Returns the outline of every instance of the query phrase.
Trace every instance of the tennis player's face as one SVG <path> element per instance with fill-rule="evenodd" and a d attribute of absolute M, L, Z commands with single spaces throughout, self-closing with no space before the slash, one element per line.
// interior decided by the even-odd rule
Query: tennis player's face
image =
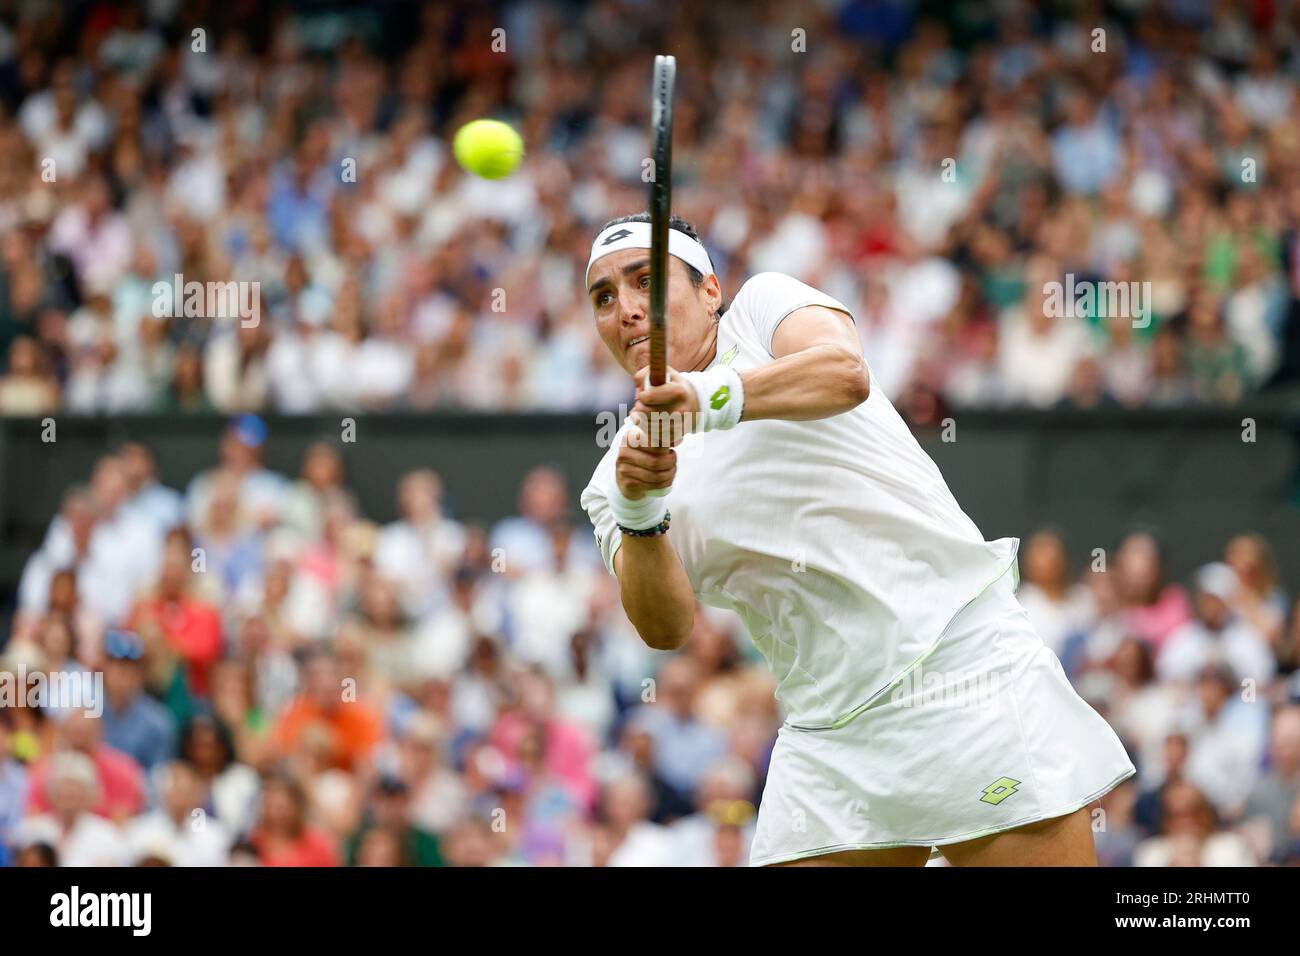
<path fill-rule="evenodd" d="M 593 265 L 589 279 L 589 296 L 600 336 L 620 366 L 632 374 L 649 364 L 649 295 L 650 275 L 649 250 L 627 249 L 601 258 Z M 721 300 L 716 281 L 710 277 L 697 289 L 691 281 L 684 263 L 669 255 L 667 308 L 668 342 L 668 365 L 679 370 L 692 370 L 703 359 L 707 361 L 714 342 L 712 317 Z"/>

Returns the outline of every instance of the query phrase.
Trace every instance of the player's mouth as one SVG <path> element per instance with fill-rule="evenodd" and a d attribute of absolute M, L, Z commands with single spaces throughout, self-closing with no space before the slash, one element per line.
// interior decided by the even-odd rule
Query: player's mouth
<path fill-rule="evenodd" d="M 649 335 L 643 335 L 629 341 L 625 347 L 625 349 L 629 350 L 635 346 L 649 340 Z"/>

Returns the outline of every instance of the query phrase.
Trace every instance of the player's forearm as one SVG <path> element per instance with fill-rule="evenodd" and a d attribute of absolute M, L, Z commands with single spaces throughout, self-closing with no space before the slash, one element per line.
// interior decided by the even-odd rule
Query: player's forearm
<path fill-rule="evenodd" d="M 615 566 L 619 582 L 623 607 L 644 643 L 658 650 L 675 650 L 684 645 L 694 626 L 695 596 L 681 563 L 666 535 L 640 538 L 625 535 L 615 557 Z"/>
<path fill-rule="evenodd" d="M 830 417 L 851 410 L 867 399 L 870 387 L 868 369 L 862 357 L 848 348 L 833 344 L 819 344 L 785 356 L 767 364 L 741 373 L 744 390 L 744 404 L 741 422 L 768 419 L 808 421 Z"/>

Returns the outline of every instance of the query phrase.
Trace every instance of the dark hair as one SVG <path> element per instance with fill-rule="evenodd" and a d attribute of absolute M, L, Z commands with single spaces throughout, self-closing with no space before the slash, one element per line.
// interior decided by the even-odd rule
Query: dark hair
<path fill-rule="evenodd" d="M 650 212 L 642 212 L 609 220 L 601 226 L 597 232 L 597 236 L 611 226 L 632 222 L 641 223 L 651 223 L 651 216 Z M 669 228 L 679 231 L 697 242 L 703 243 L 693 225 L 678 215 L 672 215 L 669 220 Z M 705 276 L 690 264 L 683 262 L 691 282 L 697 289 L 702 286 Z M 720 318 L 726 310 L 728 305 L 724 299 L 715 313 L 714 318 Z"/>
<path fill-rule="evenodd" d="M 46 841 L 37 840 L 20 849 L 18 855 L 31 854 L 38 858 L 42 867 L 58 867 L 58 855 L 56 849 Z"/>
<path fill-rule="evenodd" d="M 233 735 L 223 722 L 206 712 L 200 712 L 192 717 L 181 732 L 179 752 L 184 760 L 193 764 L 190 754 L 196 735 L 202 730 L 211 729 L 216 737 L 217 743 L 222 753 L 220 758 L 219 771 L 224 771 L 228 766 L 236 761 L 236 751 Z"/>

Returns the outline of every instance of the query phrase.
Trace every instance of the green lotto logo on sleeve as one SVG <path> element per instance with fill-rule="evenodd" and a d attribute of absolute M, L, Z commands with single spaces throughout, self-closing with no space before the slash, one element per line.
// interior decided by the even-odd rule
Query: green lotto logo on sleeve
<path fill-rule="evenodd" d="M 1016 792 L 1021 782 L 1005 776 L 995 781 L 985 788 L 981 801 L 994 805 L 998 805 Z"/>
<path fill-rule="evenodd" d="M 723 385 L 717 389 L 710 399 L 710 407 L 714 410 L 721 410 L 728 402 L 730 393 L 729 386 Z"/>
<path fill-rule="evenodd" d="M 729 365 L 735 358 L 738 353 L 738 346 L 733 345 L 724 355 L 721 360 L 721 365 Z"/>

